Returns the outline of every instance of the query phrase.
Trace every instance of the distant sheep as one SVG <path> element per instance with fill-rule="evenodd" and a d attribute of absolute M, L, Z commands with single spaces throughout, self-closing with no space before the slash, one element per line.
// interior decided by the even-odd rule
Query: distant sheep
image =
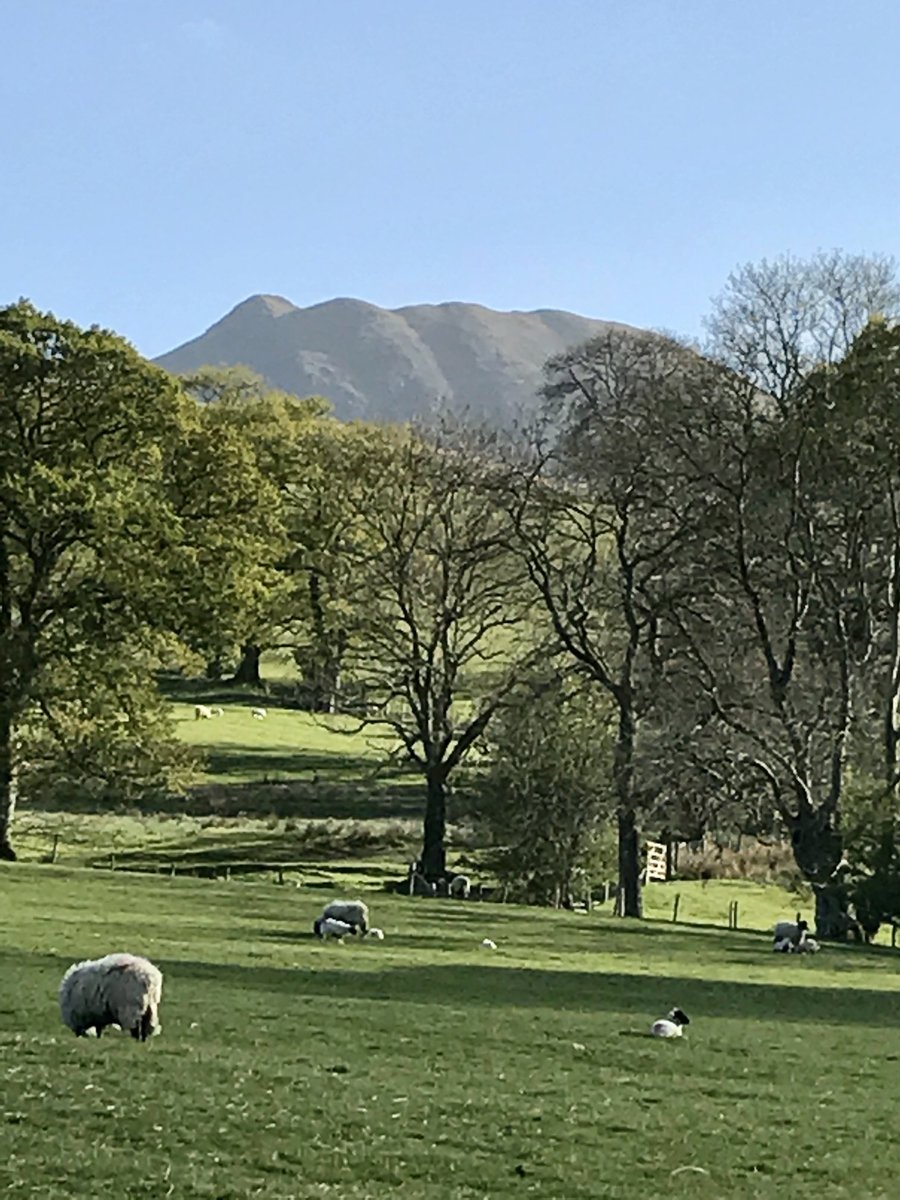
<path fill-rule="evenodd" d="M 328 917 L 320 917 L 313 923 L 313 930 L 316 936 L 322 940 L 333 938 L 341 940 L 346 936 L 355 936 L 357 932 L 357 926 L 340 920 Z"/>
<path fill-rule="evenodd" d="M 778 922 L 774 929 L 774 940 L 776 943 L 788 937 L 796 946 L 807 931 L 809 927 L 807 922 L 801 919 L 798 912 L 796 922 L 782 921 Z"/>
<path fill-rule="evenodd" d="M 220 717 L 224 715 L 224 709 L 220 706 L 213 706 L 210 711 L 213 717 Z"/>
<path fill-rule="evenodd" d="M 267 709 L 259 707 L 255 707 L 251 709 L 251 716 L 256 719 L 263 720 L 267 718 Z"/>
<path fill-rule="evenodd" d="M 208 706 L 200 704 L 196 704 L 194 707 L 195 720 L 206 719 L 211 719 L 213 715 L 213 710 Z"/>
<path fill-rule="evenodd" d="M 651 1034 L 655 1037 L 666 1038 L 679 1037 L 683 1035 L 684 1027 L 691 1023 L 688 1017 L 680 1008 L 673 1008 L 666 1018 L 655 1021 L 651 1027 Z"/>
<path fill-rule="evenodd" d="M 378 940 L 384 940 L 384 932 L 380 928 L 375 927 L 368 929 L 366 936 Z"/>
<path fill-rule="evenodd" d="M 348 901 L 334 901 L 326 905 L 322 913 L 322 919 L 330 918 L 347 923 L 358 927 L 364 935 L 367 931 L 369 922 L 369 911 L 365 903 L 358 901 Z"/>
<path fill-rule="evenodd" d="M 64 975 L 58 992 L 62 1022 L 78 1036 L 84 1036 L 93 1028 L 99 1037 L 107 1026 L 116 1024 L 142 1042 L 160 1031 L 158 1013 L 162 991 L 162 975 L 158 968 L 145 958 L 127 953 L 114 953 L 97 960 L 86 960 L 72 965 Z"/>
<path fill-rule="evenodd" d="M 468 899 L 471 892 L 471 882 L 468 876 L 460 874 L 455 876 L 450 882 L 449 887 L 449 893 L 451 897 L 463 899 Z"/>
<path fill-rule="evenodd" d="M 497 945 L 492 939 L 488 938 L 484 938 L 481 943 L 482 947 L 492 950 L 497 950 Z"/>

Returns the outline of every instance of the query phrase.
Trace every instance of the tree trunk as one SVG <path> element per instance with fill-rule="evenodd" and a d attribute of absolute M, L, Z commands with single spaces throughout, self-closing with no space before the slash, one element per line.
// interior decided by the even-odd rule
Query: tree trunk
<path fill-rule="evenodd" d="M 16 861 L 17 856 L 11 843 L 11 831 L 15 813 L 17 797 L 17 772 L 15 760 L 15 749 L 11 718 L 8 711 L 0 711 L 0 860 Z"/>
<path fill-rule="evenodd" d="M 843 837 L 839 830 L 835 828 L 831 814 L 810 808 L 789 817 L 788 822 L 795 861 L 806 879 L 812 884 L 815 894 L 816 937 L 825 940 L 846 940 L 848 925 L 848 900 L 846 890 L 836 878 L 835 873 L 843 855 Z"/>
<path fill-rule="evenodd" d="M 642 899 L 639 832 L 634 809 L 618 811 L 618 850 L 619 884 L 621 899 L 620 915 L 641 918 L 643 914 Z"/>
<path fill-rule="evenodd" d="M 442 767 L 430 769 L 426 776 L 426 785 L 427 789 L 424 828 L 423 849 L 421 859 L 421 872 L 429 882 L 433 882 L 445 875 L 446 865 L 446 777 Z"/>
<path fill-rule="evenodd" d="M 242 657 L 234 675 L 234 683 L 249 684 L 257 687 L 261 686 L 260 665 L 260 659 L 262 650 L 260 646 L 249 643 L 241 647 Z"/>

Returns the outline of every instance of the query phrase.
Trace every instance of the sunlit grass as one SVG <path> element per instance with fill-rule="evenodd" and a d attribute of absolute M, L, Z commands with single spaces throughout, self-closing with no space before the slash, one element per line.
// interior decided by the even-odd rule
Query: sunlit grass
<path fill-rule="evenodd" d="M 368 896 L 386 941 L 321 945 L 307 931 L 325 895 L 285 888 L 149 878 L 25 865 L 0 871 L 0 1128 L 6 1131 L 0 1165 L 0 1192 L 11 1197 L 340 1197 L 344 1200 L 395 1195 L 416 1200 L 542 1195 L 559 1200 L 665 1197 L 823 1200 L 896 1196 L 891 1137 L 900 1033 L 896 1001 L 899 958 L 888 950 L 828 949 L 814 958 L 773 956 L 767 935 L 490 905 Z M 164 970 L 163 1034 L 145 1047 L 119 1035 L 77 1041 L 59 1023 L 54 991 L 71 960 L 125 947 L 149 954 Z M 649 1023 L 676 1003 L 691 1015 L 687 1037 L 677 1043 L 646 1038 Z M 494 953 L 480 947 L 485 935 L 498 942 Z"/>

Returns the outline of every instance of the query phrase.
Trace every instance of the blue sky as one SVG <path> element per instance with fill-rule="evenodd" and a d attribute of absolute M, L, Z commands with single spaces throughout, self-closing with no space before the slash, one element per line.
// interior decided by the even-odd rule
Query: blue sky
<path fill-rule="evenodd" d="M 152 356 L 196 335 L 253 292 L 278 293 L 301 305 L 347 295 L 389 306 L 462 299 L 504 309 L 551 307 L 696 335 L 711 298 L 737 264 L 787 252 L 802 255 L 830 247 L 900 255 L 900 4 L 895 0 L 246 0 L 39 0 L 3 9 L 4 63 L 0 78 L 0 303 L 26 296 L 61 316 L 115 328 Z"/>

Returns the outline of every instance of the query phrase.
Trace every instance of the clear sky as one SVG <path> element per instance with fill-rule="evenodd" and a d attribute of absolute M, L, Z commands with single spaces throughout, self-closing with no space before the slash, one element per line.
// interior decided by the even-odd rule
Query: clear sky
<path fill-rule="evenodd" d="M 787 252 L 803 255 L 821 248 L 900 253 L 900 0 L 125 0 L 2 0 L 3 64 L 0 74 L 0 303 L 26 296 L 59 315 L 115 328 L 152 357 L 196 335 L 253 292 L 280 293 L 301 306 L 347 295 L 388 306 L 461 299 L 503 309 L 550 307 L 696 335 L 711 298 L 737 264 Z"/>

